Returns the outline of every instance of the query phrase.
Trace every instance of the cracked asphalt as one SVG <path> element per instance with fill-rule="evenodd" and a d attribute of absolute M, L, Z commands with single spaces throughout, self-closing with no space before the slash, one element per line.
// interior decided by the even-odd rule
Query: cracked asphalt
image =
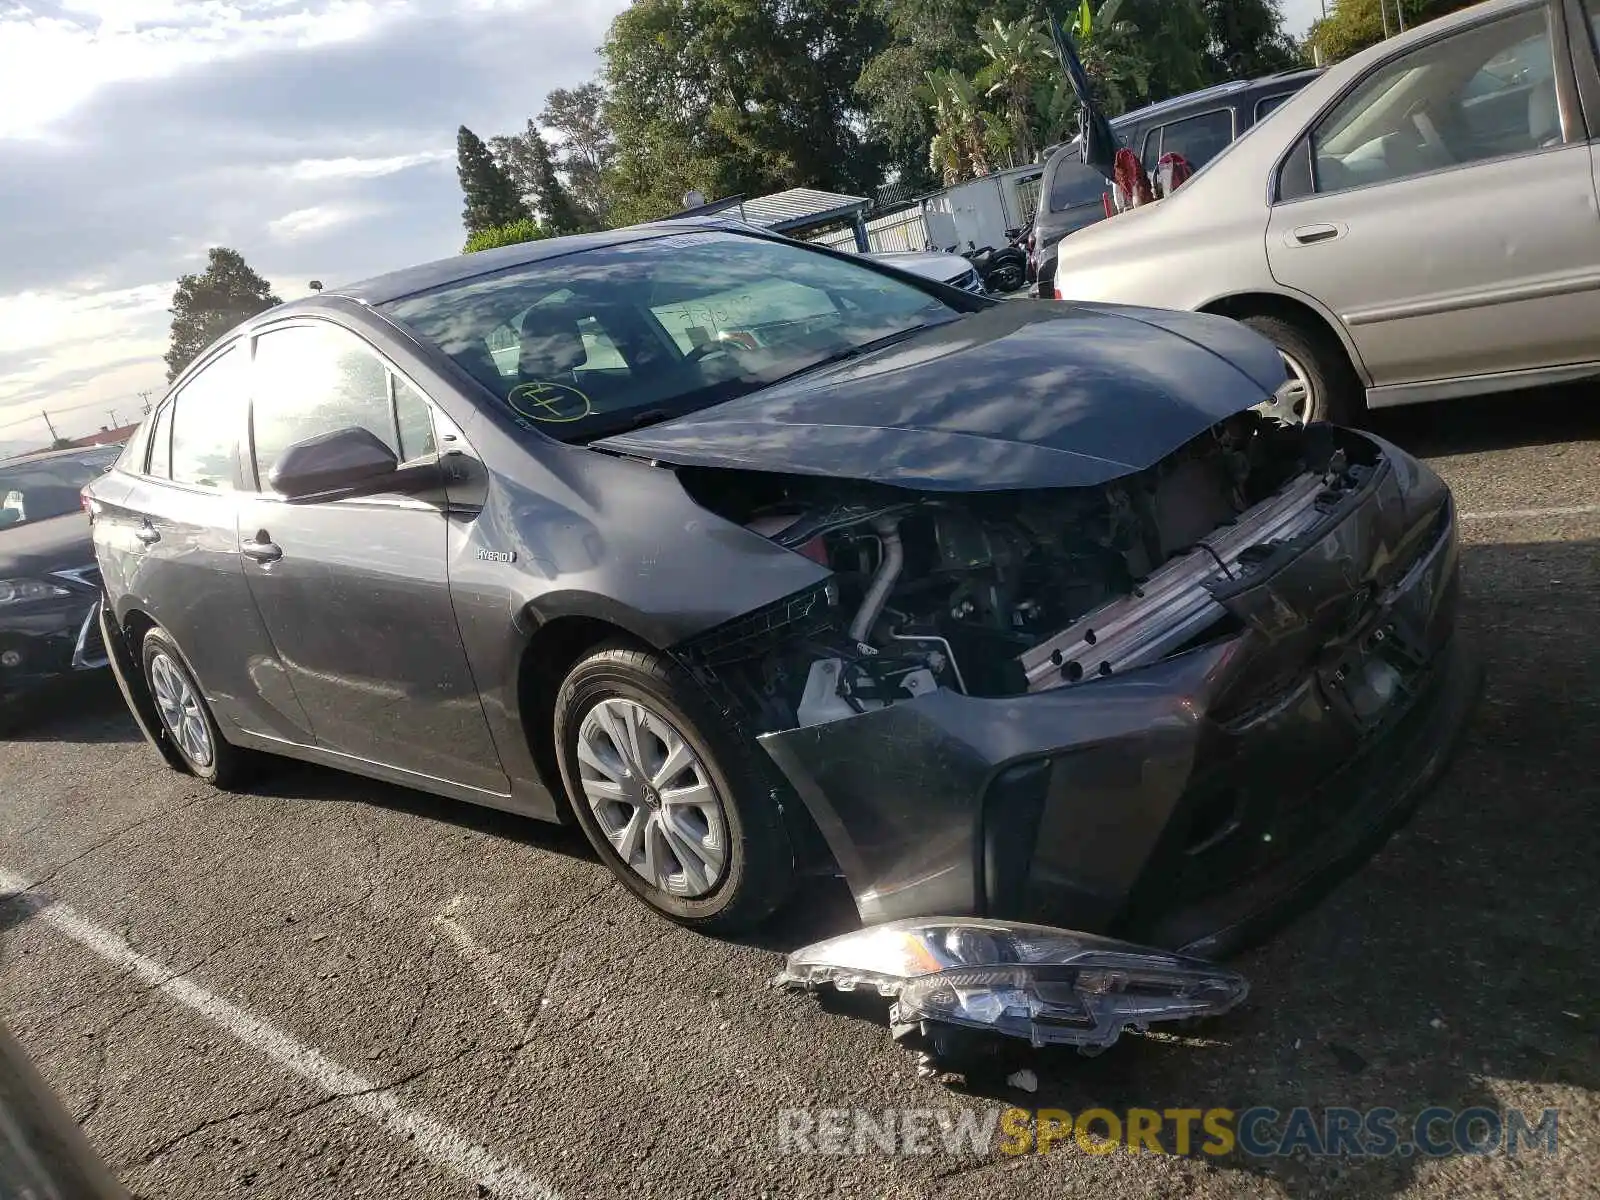
<path fill-rule="evenodd" d="M 840 889 L 817 884 L 756 939 L 722 942 L 684 932 L 634 903 L 573 833 L 314 768 L 284 763 L 245 794 L 224 794 L 168 770 L 138 737 L 109 681 L 73 687 L 28 711 L 0 744 L 0 869 L 40 885 L 0 906 L 0 1013 L 132 1194 L 141 1197 L 477 1197 L 497 1194 L 444 1167 L 426 1138 L 374 1119 L 373 1112 L 419 1113 L 563 1196 L 1351 1196 L 1592 1196 L 1600 1167 L 1600 876 L 1594 865 L 1600 713 L 1600 511 L 1486 518 L 1503 510 L 1580 509 L 1600 503 L 1600 390 L 1580 388 L 1387 416 L 1376 428 L 1431 460 L 1454 486 L 1465 521 L 1466 627 L 1487 657 L 1488 688 L 1449 776 L 1375 860 L 1276 940 L 1239 960 L 1254 989 L 1243 1009 L 1178 1036 L 1129 1038 L 1099 1059 L 1053 1054 L 1037 1059 L 1038 1092 L 924 1079 L 878 1020 L 766 988 L 785 950 L 854 923 Z M 1332 1160 L 1053 1154 L 797 1156 L 778 1152 L 776 1112 L 796 1108 L 996 1110 L 1013 1104 L 1084 1109 L 1330 1106 L 1560 1109 L 1558 1155 Z M 171 994 L 87 948 L 47 919 L 52 901 L 126 942 L 133 952 L 371 1083 L 370 1104 L 334 1095 Z"/>

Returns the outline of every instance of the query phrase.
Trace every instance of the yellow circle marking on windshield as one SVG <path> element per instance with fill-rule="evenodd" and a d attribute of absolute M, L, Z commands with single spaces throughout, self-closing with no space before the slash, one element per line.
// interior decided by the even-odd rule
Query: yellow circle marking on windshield
<path fill-rule="evenodd" d="M 536 422 L 564 423 L 580 420 L 593 414 L 592 403 L 587 395 L 571 386 L 545 382 L 534 382 L 517 385 L 507 396 L 507 401 L 516 412 Z"/>

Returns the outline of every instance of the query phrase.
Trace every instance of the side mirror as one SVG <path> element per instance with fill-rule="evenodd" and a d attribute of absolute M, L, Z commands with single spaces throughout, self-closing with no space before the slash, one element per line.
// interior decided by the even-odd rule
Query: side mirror
<path fill-rule="evenodd" d="M 295 443 L 283 452 L 269 474 L 268 481 L 273 489 L 292 500 L 336 493 L 343 495 L 363 494 L 400 489 L 401 483 L 396 454 L 367 428 L 346 427 Z"/>

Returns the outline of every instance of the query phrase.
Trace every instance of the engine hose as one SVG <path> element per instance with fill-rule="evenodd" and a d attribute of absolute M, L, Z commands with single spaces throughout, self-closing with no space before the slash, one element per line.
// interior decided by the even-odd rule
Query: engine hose
<path fill-rule="evenodd" d="M 904 553 L 898 530 L 898 519 L 890 515 L 873 520 L 872 527 L 882 540 L 882 561 L 849 631 L 851 638 L 859 644 L 865 644 L 884 607 L 904 565 Z"/>

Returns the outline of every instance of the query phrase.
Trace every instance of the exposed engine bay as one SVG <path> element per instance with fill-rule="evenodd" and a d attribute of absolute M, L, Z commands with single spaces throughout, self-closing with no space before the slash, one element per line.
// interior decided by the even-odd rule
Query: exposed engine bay
<path fill-rule="evenodd" d="M 1264 572 L 1367 480 L 1378 463 L 1373 445 L 1327 427 L 1291 428 L 1247 411 L 1218 424 L 1151 468 L 1094 488 L 949 494 L 923 493 L 814 477 L 691 469 L 678 472 L 696 502 L 828 567 L 834 574 L 820 594 L 750 615 L 693 649 L 701 662 L 735 687 L 766 729 L 821 724 L 946 688 L 974 696 L 1006 696 L 1078 685 L 1148 664 L 1238 628 L 1215 593 Z"/>

